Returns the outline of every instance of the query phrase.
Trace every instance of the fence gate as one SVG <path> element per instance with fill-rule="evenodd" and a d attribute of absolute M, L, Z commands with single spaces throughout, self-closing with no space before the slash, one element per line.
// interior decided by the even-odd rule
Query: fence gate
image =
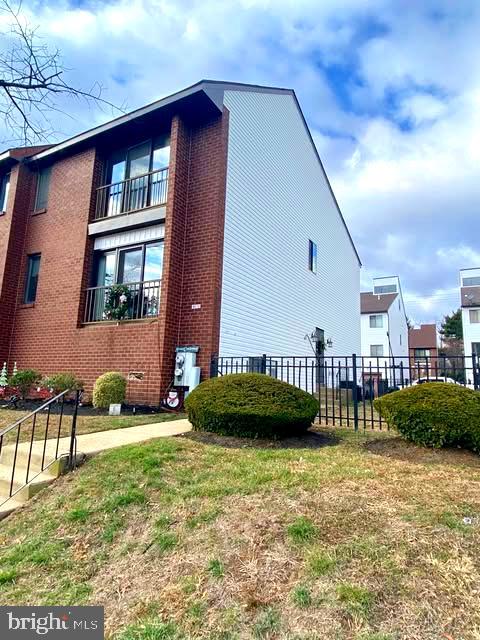
<path fill-rule="evenodd" d="M 318 401 L 318 422 L 323 425 L 347 427 L 357 429 L 389 429 L 374 407 L 375 398 L 412 385 L 435 381 L 462 385 L 478 391 L 480 384 L 480 375 L 477 356 L 426 356 L 412 360 L 405 356 L 384 358 L 353 355 L 347 356 L 275 356 L 263 354 L 251 356 L 214 357 L 211 362 L 211 377 L 240 373 L 256 372 L 268 375 L 292 384 L 314 395 Z"/>

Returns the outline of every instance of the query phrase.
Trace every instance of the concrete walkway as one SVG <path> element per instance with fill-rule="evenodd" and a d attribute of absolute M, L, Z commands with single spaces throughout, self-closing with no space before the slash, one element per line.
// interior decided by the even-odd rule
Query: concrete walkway
<path fill-rule="evenodd" d="M 5 446 L 1 452 L 0 463 L 0 519 L 4 517 L 20 506 L 39 490 L 52 482 L 61 474 L 63 467 L 58 460 L 40 474 L 42 459 L 47 466 L 53 460 L 57 457 L 69 455 L 70 436 L 59 439 L 58 450 L 58 456 L 56 456 L 57 440 L 53 439 L 47 441 L 45 449 L 43 441 L 34 441 L 32 448 L 32 454 L 30 460 L 30 476 L 40 473 L 34 479 L 11 498 L 3 503 L 2 495 L 7 498 L 10 487 L 12 463 L 15 456 L 15 449 L 14 445 Z M 132 444 L 140 443 L 158 438 L 180 435 L 191 430 L 191 425 L 187 419 L 181 419 L 131 427 L 102 431 L 77 436 L 77 459 L 81 460 L 84 456 L 91 456 L 104 451 Z M 16 467 L 14 482 L 14 490 L 21 487 L 25 481 L 30 447 L 30 441 L 19 444 L 16 459 Z"/>

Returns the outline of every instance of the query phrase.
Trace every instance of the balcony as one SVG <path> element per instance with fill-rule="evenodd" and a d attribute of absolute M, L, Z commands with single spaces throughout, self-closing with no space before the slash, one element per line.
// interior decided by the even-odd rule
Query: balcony
<path fill-rule="evenodd" d="M 86 292 L 84 323 L 93 323 L 111 321 L 141 320 L 158 316 L 161 286 L 161 280 L 151 280 L 139 282 L 88 288 Z"/>
<path fill-rule="evenodd" d="M 102 220 L 111 217 L 135 212 L 146 208 L 164 205 L 167 201 L 168 183 L 168 167 L 118 182 L 99 187 L 96 194 L 95 221 Z"/>

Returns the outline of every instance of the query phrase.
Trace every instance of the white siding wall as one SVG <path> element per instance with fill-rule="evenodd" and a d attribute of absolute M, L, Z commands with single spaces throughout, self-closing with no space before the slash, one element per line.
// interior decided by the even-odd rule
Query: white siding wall
<path fill-rule="evenodd" d="M 325 337 L 333 339 L 333 349 L 328 349 L 326 355 L 347 355 L 360 350 L 359 264 L 292 96 L 231 90 L 225 92 L 225 104 L 230 112 L 220 347 L 220 355 L 254 355 L 263 353 L 279 355 L 311 354 L 304 336 L 317 327 L 325 330 Z M 308 270 L 308 239 L 314 240 L 318 247 L 318 265 L 316 275 Z"/>
<path fill-rule="evenodd" d="M 389 323 L 387 313 L 375 314 L 361 314 L 361 334 L 362 356 L 366 357 L 370 357 L 370 345 L 382 345 L 384 356 L 388 357 L 389 353 L 387 334 Z M 370 315 L 381 315 L 383 319 L 383 326 L 380 328 L 370 328 Z M 376 358 L 372 358 L 372 366 L 376 366 Z"/>
<path fill-rule="evenodd" d="M 469 308 L 462 308 L 462 318 L 464 342 L 464 355 L 471 358 L 472 352 L 472 343 L 480 343 L 480 323 L 471 323 L 469 311 L 476 309 L 480 311 L 480 307 L 473 307 Z M 466 366 L 471 368 L 471 363 L 467 362 Z"/>

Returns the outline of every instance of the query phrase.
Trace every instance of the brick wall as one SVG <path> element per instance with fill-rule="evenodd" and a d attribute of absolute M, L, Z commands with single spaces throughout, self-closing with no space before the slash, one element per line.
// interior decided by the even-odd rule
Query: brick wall
<path fill-rule="evenodd" d="M 94 191 L 99 182 L 102 166 L 94 148 L 57 160 L 52 169 L 48 208 L 45 213 L 32 215 L 35 178 L 25 165 L 20 165 L 21 186 L 17 187 L 12 173 L 11 189 L 15 192 L 16 209 L 8 212 L 0 222 L 8 232 L 14 220 L 24 221 L 23 225 L 15 223 L 15 233 L 9 233 L 11 247 L 4 252 L 0 244 L 0 277 L 2 255 L 5 254 L 9 273 L 3 280 L 9 283 L 6 293 L 14 320 L 10 331 L 0 331 L 0 358 L 8 359 L 10 370 L 16 360 L 18 368 L 35 367 L 45 374 L 71 370 L 84 381 L 89 393 L 96 377 L 107 370 L 138 371 L 144 374 L 142 381 L 129 381 L 128 401 L 139 403 L 158 404 L 172 378 L 175 346 L 182 344 L 197 344 L 200 348 L 199 361 L 206 376 L 211 355 L 218 350 L 226 168 L 228 112 L 203 124 L 191 127 L 178 116 L 173 117 L 171 131 L 171 157 L 165 231 L 164 267 L 159 318 L 142 321 L 82 326 L 84 290 L 89 285 L 94 242 L 86 235 L 94 204 Z M 42 253 L 36 301 L 34 305 L 21 305 L 21 294 L 25 277 L 27 254 Z M 192 304 L 201 304 L 201 310 L 192 310 Z"/>

